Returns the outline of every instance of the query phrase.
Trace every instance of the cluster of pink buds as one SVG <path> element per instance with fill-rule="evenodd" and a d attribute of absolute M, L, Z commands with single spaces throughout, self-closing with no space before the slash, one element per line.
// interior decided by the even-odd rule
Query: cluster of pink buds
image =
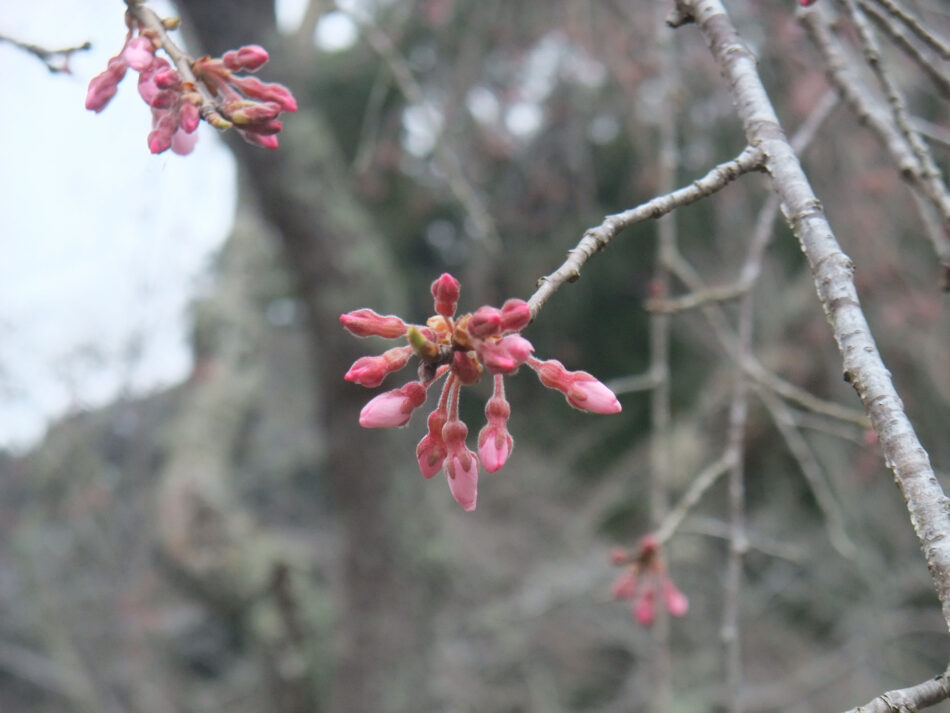
<path fill-rule="evenodd" d="M 647 535 L 640 542 L 637 552 L 633 554 L 622 548 L 616 548 L 611 554 L 612 563 L 626 568 L 614 582 L 611 592 L 615 599 L 632 600 L 633 615 L 638 623 L 645 626 L 651 625 L 655 619 L 657 600 L 661 598 L 666 609 L 671 615 L 679 617 L 685 615 L 689 606 L 688 599 L 677 587 L 668 575 L 666 565 L 662 557 L 661 546 L 655 536 Z"/>
<path fill-rule="evenodd" d="M 459 282 L 446 272 L 431 285 L 436 314 L 423 325 L 409 325 L 397 316 L 383 316 L 367 308 L 341 315 L 341 323 L 356 336 L 378 336 L 392 339 L 405 337 L 408 344 L 391 349 L 378 356 L 361 357 L 354 363 L 344 378 L 368 387 L 377 387 L 389 373 L 402 369 L 413 355 L 419 358 L 418 380 L 370 399 L 360 413 L 360 425 L 369 428 L 405 426 L 414 411 L 426 401 L 428 387 L 441 378 L 445 380 L 437 408 L 428 416 L 428 431 L 417 446 L 417 460 L 422 473 L 427 479 L 444 469 L 453 496 L 467 512 L 476 508 L 479 462 L 489 473 L 499 470 L 510 456 L 514 442 L 507 428 L 510 406 L 505 397 L 503 378 L 525 364 L 536 372 L 544 385 L 562 392 L 574 408 L 607 415 L 620 412 L 622 407 L 613 392 L 587 372 L 570 372 L 557 360 L 540 361 L 532 356 L 533 345 L 518 333 L 532 321 L 528 303 L 517 299 L 507 300 L 501 308 L 483 306 L 473 313 L 455 317 L 460 291 Z M 477 383 L 485 370 L 493 376 L 493 393 L 485 408 L 487 422 L 478 435 L 478 455 L 466 446 L 468 428 L 459 418 L 460 387 Z"/>
<path fill-rule="evenodd" d="M 251 45 L 227 52 L 222 58 L 203 57 L 192 61 L 172 45 L 170 55 L 182 58 L 175 69 L 166 59 L 156 56 L 156 50 L 169 40 L 163 31 L 176 25 L 176 21 L 158 21 L 160 30 L 143 26 L 130 11 L 125 17 L 129 28 L 124 46 L 118 55 L 110 59 L 106 70 L 91 80 L 85 102 L 86 108 L 98 113 L 106 107 L 129 68 L 139 72 L 138 91 L 152 112 L 152 129 L 148 136 L 149 151 L 158 154 L 170 148 L 181 156 L 191 152 L 197 139 L 196 131 L 201 117 L 221 130 L 234 127 L 247 142 L 267 148 L 276 148 L 282 123 L 276 119 L 282 111 L 292 112 L 297 110 L 296 101 L 288 89 L 280 84 L 263 82 L 253 76 L 237 76 L 235 72 L 254 72 L 268 61 L 268 54 L 262 47 Z"/>

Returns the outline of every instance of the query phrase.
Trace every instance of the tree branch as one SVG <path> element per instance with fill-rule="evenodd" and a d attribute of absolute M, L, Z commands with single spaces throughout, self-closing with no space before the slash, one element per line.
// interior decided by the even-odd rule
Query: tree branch
<path fill-rule="evenodd" d="M 590 257 L 606 247 L 622 230 L 645 220 L 658 218 L 681 206 L 687 205 L 715 193 L 745 173 L 762 169 L 763 155 L 758 148 L 746 147 L 741 154 L 732 160 L 718 165 L 705 175 L 689 185 L 660 196 L 629 210 L 608 216 L 599 226 L 588 229 L 576 247 L 569 251 L 567 259 L 556 271 L 539 279 L 539 287 L 528 301 L 534 319 L 546 302 L 563 284 L 576 281 L 580 276 L 580 270 Z"/>
<path fill-rule="evenodd" d="M 950 669 L 934 678 L 907 688 L 889 691 L 882 694 L 864 705 L 850 710 L 845 713 L 913 713 L 923 708 L 930 707 L 950 698 Z"/>
<path fill-rule="evenodd" d="M 854 387 L 880 439 L 886 461 L 902 492 L 921 546 L 949 629 L 950 622 L 950 503 L 939 484 L 927 454 L 916 435 L 877 348 L 859 301 L 853 280 L 854 265 L 843 252 L 792 147 L 788 143 L 757 70 L 755 57 L 738 35 L 720 0 L 680 0 L 679 7 L 695 19 L 729 86 L 748 141 L 765 155 L 765 166 L 784 205 L 786 217 L 802 247 L 816 283 L 816 289 L 843 359 L 844 378 Z"/>

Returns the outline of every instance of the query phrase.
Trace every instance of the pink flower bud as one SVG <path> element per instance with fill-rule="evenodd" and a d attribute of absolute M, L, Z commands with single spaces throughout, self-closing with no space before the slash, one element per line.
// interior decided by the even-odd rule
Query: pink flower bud
<path fill-rule="evenodd" d="M 603 384 L 587 372 L 568 372 L 558 360 L 537 361 L 533 360 L 528 362 L 537 373 L 544 386 L 562 391 L 570 404 L 576 408 L 596 413 L 607 414 L 619 413 L 622 408 L 615 394 Z"/>
<path fill-rule="evenodd" d="M 637 579 L 635 575 L 632 571 L 626 571 L 619 576 L 614 582 L 611 588 L 611 596 L 615 599 L 632 599 L 636 595 L 637 585 Z"/>
<path fill-rule="evenodd" d="M 180 108 L 179 119 L 179 127 L 186 133 L 193 133 L 197 128 L 200 122 L 200 111 L 197 105 L 186 100 L 182 104 Z"/>
<path fill-rule="evenodd" d="M 361 411 L 359 420 L 361 425 L 366 428 L 383 428 L 404 426 L 409 420 L 413 410 L 424 403 L 426 396 L 425 386 L 419 382 L 410 382 L 403 387 L 378 395 L 366 404 Z"/>
<path fill-rule="evenodd" d="M 232 77 L 230 82 L 247 97 L 264 101 L 272 101 L 278 103 L 284 111 L 291 112 L 297 111 L 297 104 L 289 89 L 277 83 L 265 83 L 255 77 Z"/>
<path fill-rule="evenodd" d="M 395 338 L 405 335 L 408 330 L 408 325 L 396 316 L 382 316 L 370 309 L 365 308 L 341 315 L 340 320 L 346 329 L 357 336 L 378 336 L 386 338 Z"/>
<path fill-rule="evenodd" d="M 476 455 L 465 447 L 459 450 L 451 452 L 448 457 L 445 467 L 448 482 L 452 495 L 465 511 L 470 512 L 476 510 L 478 471 L 478 460 Z"/>
<path fill-rule="evenodd" d="M 140 72 L 138 82 L 138 90 L 143 100 L 150 106 L 154 106 L 157 97 L 162 90 L 155 81 L 155 77 L 156 73 L 169 66 L 165 60 L 158 58 L 148 67 Z"/>
<path fill-rule="evenodd" d="M 171 147 L 172 138 L 177 129 L 176 117 L 168 111 L 157 110 L 153 109 L 153 129 L 149 134 L 147 139 L 149 150 L 154 154 L 161 153 Z"/>
<path fill-rule="evenodd" d="M 182 81 L 178 72 L 170 67 L 165 67 L 155 72 L 153 78 L 156 86 L 160 89 L 178 89 L 182 86 Z"/>
<path fill-rule="evenodd" d="M 265 64 L 269 58 L 267 51 L 264 48 L 257 45 L 248 45 L 242 47 L 237 50 L 232 50 L 225 53 L 222 58 L 224 66 L 233 71 L 255 71 Z"/>
<path fill-rule="evenodd" d="M 687 597 L 681 592 L 671 580 L 667 578 L 663 583 L 663 591 L 664 603 L 667 610 L 671 615 L 678 617 L 685 615 L 688 611 L 689 605 Z"/>
<path fill-rule="evenodd" d="M 431 292 L 435 301 L 435 311 L 444 317 L 448 318 L 455 314 L 460 294 L 460 283 L 453 276 L 448 273 L 443 273 L 440 277 L 433 282 L 431 286 Z"/>
<path fill-rule="evenodd" d="M 531 319 L 531 312 L 527 302 L 519 299 L 509 299 L 503 305 L 501 309 L 501 327 L 503 331 L 520 331 L 530 323 Z"/>
<path fill-rule="evenodd" d="M 276 134 L 264 135 L 250 131 L 237 129 L 238 133 L 246 143 L 273 150 L 278 148 L 279 144 L 279 140 Z"/>
<path fill-rule="evenodd" d="M 496 308 L 488 306 L 483 306 L 474 312 L 468 322 L 467 329 L 470 335 L 479 339 L 483 339 L 501 334 L 503 330 L 502 325 L 502 312 Z"/>
<path fill-rule="evenodd" d="M 281 110 L 280 105 L 274 102 L 241 102 L 237 108 L 229 109 L 225 112 L 227 117 L 237 125 L 242 126 L 258 123 L 263 123 L 275 119 L 279 114 Z"/>
<path fill-rule="evenodd" d="M 634 615 L 637 622 L 645 626 L 650 626 L 654 620 L 656 615 L 655 590 L 651 587 L 645 587 L 639 594 L 634 605 Z"/>
<path fill-rule="evenodd" d="M 417 460 L 419 464 L 420 470 L 425 478 L 431 478 L 441 470 L 447 455 L 447 448 L 441 434 L 447 415 L 443 409 L 437 409 L 428 416 L 428 433 L 419 443 L 416 450 Z"/>
<path fill-rule="evenodd" d="M 504 424 L 498 425 L 487 424 L 479 433 L 478 442 L 478 453 L 483 466 L 487 472 L 492 473 L 496 472 L 504 466 L 513 448 L 513 440 Z"/>
<path fill-rule="evenodd" d="M 372 388 L 380 385 L 388 374 L 403 368 L 407 363 L 412 350 L 408 347 L 396 347 L 379 356 L 370 356 L 362 357 L 355 362 L 344 376 L 345 380 L 356 383 Z"/>
<path fill-rule="evenodd" d="M 473 358 L 469 353 L 460 351 L 455 351 L 453 355 L 452 366 L 452 370 L 462 384 L 470 385 L 476 383 L 480 380 L 482 373 L 482 368 L 476 359 Z"/>
<path fill-rule="evenodd" d="M 118 84 L 124 77 L 128 66 L 125 60 L 120 57 L 114 57 L 110 59 L 106 70 L 92 79 L 89 85 L 85 101 L 85 109 L 101 112 L 116 93 Z"/>
<path fill-rule="evenodd" d="M 193 131 L 189 133 L 180 127 L 172 136 L 170 147 L 172 151 L 178 155 L 187 155 L 191 153 L 198 139 L 198 133 Z"/>
<path fill-rule="evenodd" d="M 528 359 L 533 351 L 533 347 L 529 341 L 517 334 L 511 334 L 496 341 L 482 341 L 476 348 L 478 355 L 487 370 L 495 374 L 509 374 L 513 372 Z"/>
<path fill-rule="evenodd" d="M 130 39 L 126 44 L 122 52 L 122 57 L 131 67 L 137 71 L 141 71 L 147 68 L 154 60 L 154 55 L 155 49 L 150 39 L 140 35 Z"/>

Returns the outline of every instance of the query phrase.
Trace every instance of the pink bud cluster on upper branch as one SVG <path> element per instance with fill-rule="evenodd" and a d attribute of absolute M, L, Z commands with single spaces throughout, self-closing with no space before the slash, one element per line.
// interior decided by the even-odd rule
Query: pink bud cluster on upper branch
<path fill-rule="evenodd" d="M 368 387 L 378 386 L 388 374 L 404 368 L 413 354 L 419 358 L 418 379 L 374 397 L 361 409 L 360 424 L 368 428 L 398 427 L 407 424 L 414 410 L 425 402 L 428 387 L 441 378 L 445 378 L 437 408 L 429 415 L 427 432 L 417 446 L 417 461 L 422 474 L 428 479 L 444 470 L 453 496 L 467 512 L 476 508 L 479 462 L 489 473 L 503 468 L 515 444 L 506 426 L 512 409 L 505 396 L 503 377 L 526 365 L 537 373 L 543 385 L 561 391 L 571 406 L 594 413 L 609 414 L 621 412 L 621 406 L 614 393 L 587 372 L 570 372 L 557 360 L 542 361 L 533 357 L 534 346 L 519 333 L 531 322 L 530 308 L 524 300 L 511 299 L 499 308 L 484 306 L 472 313 L 456 317 L 461 285 L 446 272 L 431 285 L 435 314 L 423 325 L 412 325 L 395 316 L 383 316 L 366 307 L 340 316 L 344 327 L 357 336 L 377 336 L 392 339 L 405 337 L 407 345 L 392 348 L 380 355 L 359 358 L 343 378 Z M 477 436 L 477 454 L 467 447 L 468 426 L 458 418 L 461 387 L 477 383 L 486 370 L 493 377 L 493 394 L 485 406 L 486 423 Z"/>
<path fill-rule="evenodd" d="M 152 129 L 148 136 L 149 151 L 158 154 L 170 148 L 181 156 L 191 152 L 197 139 L 196 129 L 202 117 L 218 129 L 234 128 L 249 143 L 272 149 L 278 146 L 277 135 L 282 128 L 280 113 L 297 111 L 297 104 L 290 91 L 280 84 L 263 82 L 252 76 L 238 76 L 235 72 L 254 72 L 267 62 L 268 54 L 261 46 L 251 45 L 227 52 L 220 58 L 204 57 L 188 62 L 195 81 L 187 80 L 165 59 L 155 55 L 162 41 L 155 31 L 143 27 L 131 13 L 127 13 L 128 32 L 124 46 L 118 55 L 110 59 L 106 70 L 91 80 L 85 102 L 86 108 L 98 113 L 108 105 L 129 68 L 139 72 L 138 88 L 141 96 L 152 110 Z"/>

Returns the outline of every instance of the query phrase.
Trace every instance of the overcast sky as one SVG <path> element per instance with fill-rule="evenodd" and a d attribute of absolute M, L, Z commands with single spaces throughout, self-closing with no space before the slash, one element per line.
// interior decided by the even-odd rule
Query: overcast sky
<path fill-rule="evenodd" d="M 0 18 L 0 33 L 47 47 L 70 46 L 91 40 L 94 49 L 73 56 L 73 75 L 51 75 L 39 60 L 6 44 L 0 44 L 0 89 L 4 109 L 0 114 L 0 313 L 0 447 L 28 445 L 43 433 L 48 417 L 103 404 L 125 388 L 138 393 L 180 381 L 191 369 L 186 340 L 187 303 L 206 276 L 210 257 L 230 229 L 234 208 L 234 160 L 208 127 L 202 126 L 199 142 L 192 156 L 150 155 L 145 144 L 151 114 L 136 92 L 136 75 L 129 73 L 112 103 L 99 116 L 83 108 L 87 83 L 120 48 L 124 39 L 124 5 L 117 0 L 50 0 L 42 4 L 6 3 Z M 156 9 L 168 11 L 167 3 L 155 2 Z"/>
<path fill-rule="evenodd" d="M 35 56 L 0 42 L 0 137 L 0 361 L 0 448 L 24 449 L 41 438 L 50 419 L 81 409 L 97 408 L 124 393 L 141 394 L 180 382 L 190 372 L 188 305 L 197 292 L 210 286 L 209 262 L 231 228 L 235 205 L 235 163 L 211 128 L 202 123 L 198 145 L 190 156 L 150 155 L 145 144 L 151 115 L 137 93 L 135 72 L 129 72 L 109 106 L 99 116 L 84 109 L 86 86 L 125 42 L 124 5 L 120 0 L 48 0 L 40 6 L 7 2 L 0 17 L 0 34 L 52 49 L 92 42 L 92 50 L 73 55 L 71 75 L 52 75 Z M 358 39 L 355 25 L 342 12 L 330 11 L 319 22 L 314 42 L 328 53 L 348 48 Z M 278 0 L 278 24 L 283 31 L 294 31 L 308 0 Z M 163 0 L 152 0 L 151 6 L 162 15 L 174 15 L 173 5 Z"/>

